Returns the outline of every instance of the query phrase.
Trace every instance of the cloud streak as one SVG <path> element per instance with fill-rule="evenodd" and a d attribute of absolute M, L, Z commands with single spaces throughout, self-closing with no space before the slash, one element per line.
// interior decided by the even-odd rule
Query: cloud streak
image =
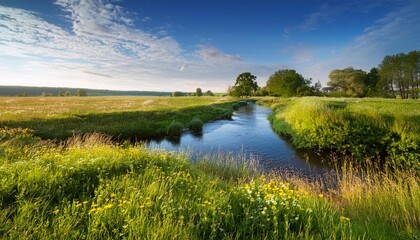
<path fill-rule="evenodd" d="M 219 50 L 213 47 L 210 47 L 200 46 L 200 48 L 197 52 L 201 59 L 207 62 L 229 62 L 227 63 L 240 62 L 241 60 L 242 59 L 238 56 L 231 55 L 223 53 Z"/>
<path fill-rule="evenodd" d="M 208 72 L 206 86 L 215 90 L 224 90 L 233 77 L 233 72 L 242 66 L 232 66 L 223 70 L 218 69 L 221 63 L 238 63 L 241 59 L 237 56 L 226 54 L 215 48 L 208 48 L 200 47 L 198 51 L 191 54 L 182 49 L 177 41 L 170 36 L 154 35 L 133 27 L 134 20 L 130 19 L 130 14 L 115 2 L 100 0 L 58 0 L 54 3 L 63 10 L 64 16 L 71 26 L 71 31 L 50 23 L 41 18 L 34 13 L 26 10 L 0 6 L 0 62 L 7 61 L 13 57 L 19 62 L 18 66 L 9 66 L 9 77 L 19 79 L 26 84 L 31 81 L 29 85 L 44 84 L 47 78 L 60 80 L 49 81 L 50 86 L 53 82 L 56 86 L 99 87 L 104 88 L 151 90 L 166 90 L 171 91 L 177 89 L 185 90 L 194 89 L 200 84 L 203 72 Z M 198 58 L 190 57 L 198 53 Z"/>
<path fill-rule="evenodd" d="M 339 68 L 339 69 L 351 66 L 368 71 L 373 67 L 377 67 L 385 56 L 403 52 L 407 52 L 420 49 L 420 15 L 418 14 L 420 10 L 420 2 L 415 0 L 410 1 L 406 1 L 405 4 L 391 12 L 390 12 L 367 28 L 359 35 L 354 37 L 352 41 L 347 45 L 337 50 L 330 49 L 329 57 L 322 61 L 317 60 L 305 65 L 310 67 L 304 67 L 301 65 L 297 65 L 306 76 L 311 76 L 315 79 L 323 80 L 324 85 L 328 80 L 328 75 L 331 70 Z"/>

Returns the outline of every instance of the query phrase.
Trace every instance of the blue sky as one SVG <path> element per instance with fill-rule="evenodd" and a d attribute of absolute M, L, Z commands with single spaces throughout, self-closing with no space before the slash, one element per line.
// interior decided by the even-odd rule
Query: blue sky
<path fill-rule="evenodd" d="M 328 1 L 308 0 L 304 1 L 246 0 L 197 0 L 193 1 L 155 0 L 0 0 L 0 85 L 13 85 L 116 89 L 120 90 L 193 91 L 198 87 L 224 93 L 228 86 L 233 84 L 240 73 L 248 71 L 256 75 L 259 86 L 264 86 L 269 76 L 279 69 L 294 69 L 307 78 L 320 81 L 325 87 L 330 70 L 352 66 L 367 71 L 379 64 L 385 55 L 420 50 L 420 0 L 332 0 Z"/>

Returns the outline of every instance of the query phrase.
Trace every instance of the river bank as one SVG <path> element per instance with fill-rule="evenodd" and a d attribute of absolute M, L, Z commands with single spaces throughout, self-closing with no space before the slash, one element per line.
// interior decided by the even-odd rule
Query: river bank
<path fill-rule="evenodd" d="M 352 159 L 360 162 L 368 159 L 382 165 L 420 170 L 420 100 L 363 99 L 323 98 L 309 97 L 308 98 L 270 99 L 262 99 L 259 103 L 271 107 L 274 111 L 270 119 L 274 130 L 278 133 L 289 138 L 296 148 L 326 150 L 350 155 Z"/>
<path fill-rule="evenodd" d="M 341 239 L 415 239 L 419 238 L 420 201 L 420 178 L 415 170 L 378 170 L 374 164 L 367 168 L 360 168 L 355 159 L 347 159 L 346 164 L 336 168 L 336 174 L 331 176 L 335 186 L 330 188 L 322 182 L 309 179 L 292 172 L 262 173 L 252 162 L 238 158 L 220 155 L 211 159 L 192 160 L 184 155 L 150 149 L 128 142 L 115 142 L 109 137 L 96 133 L 84 135 L 76 135 L 64 141 L 43 140 L 34 134 L 34 130 L 2 128 L 0 132 L 0 238 L 7 239 L 137 239 L 141 238 L 168 239 L 184 238 L 193 239 Z"/>

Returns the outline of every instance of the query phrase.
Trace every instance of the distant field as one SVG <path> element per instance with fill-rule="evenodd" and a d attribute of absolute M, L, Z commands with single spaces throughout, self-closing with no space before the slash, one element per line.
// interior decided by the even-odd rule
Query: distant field
<path fill-rule="evenodd" d="M 0 97 L 0 127 L 19 127 L 33 129 L 36 135 L 46 138 L 66 138 L 76 133 L 100 132 L 114 136 L 127 137 L 133 136 L 143 138 L 165 135 L 166 129 L 171 122 L 178 121 L 188 127 L 188 122 L 195 118 L 199 118 L 205 122 L 212 120 L 229 117 L 233 111 L 231 106 L 234 100 L 230 98 L 217 97 L 137 97 L 123 96 L 125 97 L 27 97 L 23 98 L 17 97 Z"/>
<path fill-rule="evenodd" d="M 45 87 L 18 86 L 0 86 L 0 96 L 10 96 L 8 97 L 17 96 L 42 96 L 43 94 L 49 96 L 58 96 L 59 94 L 66 95 L 64 94 L 72 95 L 76 95 L 79 88 Z M 122 91 L 114 90 L 92 89 L 84 89 L 88 96 L 169 96 L 172 94 L 169 92 L 144 91 Z"/>

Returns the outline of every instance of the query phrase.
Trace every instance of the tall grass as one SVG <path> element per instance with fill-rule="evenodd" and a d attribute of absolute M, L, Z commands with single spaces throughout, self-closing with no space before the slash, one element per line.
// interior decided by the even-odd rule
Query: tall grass
<path fill-rule="evenodd" d="M 246 173 L 245 167 L 241 168 L 231 162 L 221 167 L 223 174 L 214 174 L 218 163 L 199 162 L 194 165 L 180 155 L 174 155 L 166 152 L 149 150 L 140 146 L 126 145 L 121 146 L 109 145 L 107 138 L 99 135 L 76 137 L 63 144 L 43 142 L 37 138 L 30 147 L 36 147 L 31 155 L 22 155 L 19 161 L 10 162 L 5 160 L 9 151 L 2 151 L 0 173 L 0 238 L 19 239 L 101 239 L 108 238 L 149 239 L 173 239 L 184 238 L 195 239 L 282 238 L 316 237 L 320 239 L 324 236 L 344 236 L 342 231 L 348 233 L 348 224 L 342 226 L 337 212 L 326 202 L 321 202 L 299 190 L 290 188 L 288 184 Z M 330 212 L 320 219 L 312 215 L 321 209 Z M 318 229 L 322 224 L 330 227 L 334 232 Z M 2 149 L 18 147 L 2 143 Z M 7 131 L 2 131 L 4 136 L 12 138 Z M 340 226 L 338 231 L 334 225 Z M 39 144 L 44 146 L 41 150 Z"/>
<path fill-rule="evenodd" d="M 386 159 L 386 162 L 394 166 L 420 169 L 420 126 L 419 100 L 384 100 L 368 99 L 364 100 L 320 98 L 300 98 L 288 100 L 288 102 L 272 100 L 266 103 L 275 109 L 270 119 L 276 132 L 290 136 L 294 145 L 299 148 L 317 148 L 325 150 L 333 150 L 343 153 L 351 154 L 355 159 L 362 160 L 368 157 L 382 159 Z"/>
<path fill-rule="evenodd" d="M 406 239 L 419 237 L 419 177 L 412 172 L 386 172 L 379 175 L 375 172 L 356 173 L 352 165 L 341 169 L 335 189 L 327 189 L 319 182 L 310 181 L 295 175 L 263 174 L 256 169 L 254 163 L 223 155 L 211 156 L 192 162 L 185 156 L 129 144 L 113 145 L 108 137 L 99 134 L 76 136 L 65 142 L 47 142 L 33 136 L 26 129 L 2 129 L 0 140 L 0 238 L 5 239 L 242 239 L 351 239 L 359 238 L 376 239 Z M 19 158 L 10 162 L 11 153 Z"/>
<path fill-rule="evenodd" d="M 348 165 L 343 165 L 340 169 L 337 181 L 337 194 L 339 198 L 335 199 L 337 206 L 341 206 L 346 215 L 353 219 L 354 226 L 354 230 L 360 232 L 364 232 L 368 238 L 377 239 L 418 239 L 420 232 L 420 179 L 417 171 L 409 170 L 392 170 L 375 167 L 375 164 L 371 163 L 366 167 L 361 167 L 350 162 Z"/>

